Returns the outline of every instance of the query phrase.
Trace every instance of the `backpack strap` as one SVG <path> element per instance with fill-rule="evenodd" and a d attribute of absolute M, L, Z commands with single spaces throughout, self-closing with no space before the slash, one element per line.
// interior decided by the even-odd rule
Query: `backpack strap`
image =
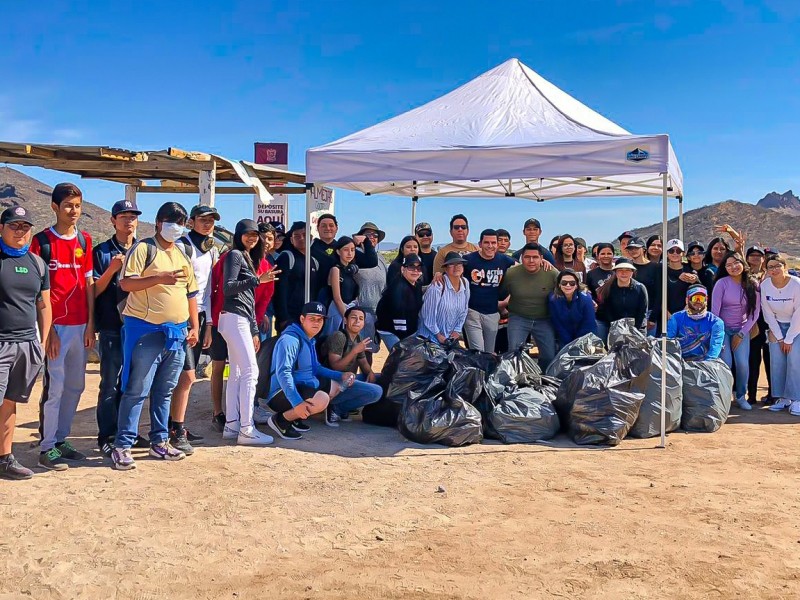
<path fill-rule="evenodd" d="M 40 279 L 43 279 L 48 270 L 48 266 L 41 257 L 29 251 L 27 254 L 33 262 L 36 269 L 39 275 Z"/>
<path fill-rule="evenodd" d="M 85 252 L 87 248 L 87 242 L 84 234 L 81 230 L 77 230 L 76 237 L 81 249 Z"/>
<path fill-rule="evenodd" d="M 45 231 L 40 231 L 42 232 L 37 233 L 34 237 L 38 243 L 39 247 L 40 256 L 49 269 L 49 265 L 51 258 L 51 247 L 50 240 Z"/>

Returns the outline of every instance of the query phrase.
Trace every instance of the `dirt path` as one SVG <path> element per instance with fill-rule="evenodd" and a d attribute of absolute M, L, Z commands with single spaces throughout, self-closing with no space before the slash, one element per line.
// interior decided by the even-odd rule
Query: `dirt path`
<path fill-rule="evenodd" d="M 720 433 L 709 435 L 671 434 L 667 450 L 654 449 L 655 440 L 627 440 L 617 449 L 599 450 L 575 447 L 564 437 L 550 445 L 508 446 L 490 443 L 458 450 L 412 444 L 393 431 L 351 422 L 334 431 L 318 421 L 302 441 L 263 448 L 239 448 L 209 431 L 208 381 L 196 385 L 188 421 L 210 442 L 181 463 L 162 463 L 142 458 L 134 472 L 115 472 L 94 448 L 94 404 L 98 380 L 96 365 L 90 365 L 87 389 L 74 430 L 76 446 L 91 453 L 85 466 L 62 473 L 40 473 L 30 482 L 0 482 L 3 531 L 0 559 L 0 600 L 19 598 L 49 599 L 274 598 L 514 598 L 632 599 L 659 598 L 800 598 L 800 502 L 798 456 L 800 420 L 760 409 L 747 414 L 734 413 Z M 35 463 L 36 405 L 22 407 L 14 452 L 27 466 Z"/>

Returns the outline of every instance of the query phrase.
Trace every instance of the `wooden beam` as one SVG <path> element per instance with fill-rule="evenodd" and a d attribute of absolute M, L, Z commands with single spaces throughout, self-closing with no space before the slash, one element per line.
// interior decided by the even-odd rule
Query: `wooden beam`
<path fill-rule="evenodd" d="M 174 193 L 178 194 L 187 193 L 199 194 L 199 186 L 154 186 L 142 185 L 137 187 L 138 193 Z M 216 187 L 214 191 L 217 194 L 227 195 L 238 194 L 253 194 L 254 190 L 249 187 L 232 187 Z M 280 187 L 276 188 L 268 188 L 271 194 L 289 194 L 294 195 L 305 194 L 305 188 L 297 187 Z"/>
<path fill-rule="evenodd" d="M 186 159 L 198 161 L 206 161 L 204 162 L 212 161 L 212 158 L 210 154 L 193 151 L 186 151 L 175 147 L 171 147 L 166 151 L 169 156 L 181 159 Z"/>
<path fill-rule="evenodd" d="M 200 171 L 212 169 L 215 163 L 189 160 L 164 160 L 160 161 L 150 160 L 141 162 L 135 161 L 109 160 L 78 160 L 43 158 L 21 158 L 0 156 L 0 161 L 11 162 L 28 166 L 38 166 L 50 169 L 76 173 L 89 172 L 107 173 L 134 172 L 144 178 L 163 178 L 162 172 L 181 173 L 188 179 L 194 179 Z M 147 173 L 153 173 L 153 177 L 148 177 Z M 159 173 L 158 177 L 154 173 Z"/>
<path fill-rule="evenodd" d="M 53 149 L 44 148 L 32 145 L 25 145 L 25 150 L 28 155 L 51 159 L 56 157 L 56 153 Z"/>

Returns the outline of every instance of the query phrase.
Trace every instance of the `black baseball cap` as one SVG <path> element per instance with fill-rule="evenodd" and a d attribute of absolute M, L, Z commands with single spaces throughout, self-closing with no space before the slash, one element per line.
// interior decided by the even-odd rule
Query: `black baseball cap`
<path fill-rule="evenodd" d="M 627 237 L 628 238 L 634 238 L 635 236 L 633 232 L 629 231 L 624 232 L 618 236 L 617 241 L 623 241 L 621 240 Z M 644 244 L 642 244 L 642 247 L 644 247 Z"/>
<path fill-rule="evenodd" d="M 301 316 L 316 315 L 326 317 L 326 311 L 324 305 L 320 302 L 316 301 L 312 301 L 304 304 L 301 312 Z"/>
<path fill-rule="evenodd" d="M 403 257 L 402 266 L 407 267 L 413 265 L 420 265 L 422 264 L 421 260 L 417 254 L 412 253 Z"/>
<path fill-rule="evenodd" d="M 691 241 L 687 246 L 686 250 L 687 254 L 692 252 L 693 250 L 698 249 L 702 252 L 705 252 L 705 248 L 704 246 L 701 242 L 694 240 L 696 241 Z"/>
<path fill-rule="evenodd" d="M 286 233 L 287 236 L 291 237 L 294 232 L 300 230 L 305 231 L 306 227 L 306 221 L 296 221 L 292 223 L 290 229 Z"/>
<path fill-rule="evenodd" d="M 629 242 L 627 247 L 630 248 L 644 248 L 645 246 L 644 240 L 640 239 L 642 238 L 633 237 Z"/>
<path fill-rule="evenodd" d="M 32 226 L 33 222 L 28 212 L 24 207 L 18 205 L 10 207 L 3 211 L 2 216 L 0 216 L 0 224 L 4 225 L 9 223 L 18 222 L 26 223 Z"/>
<path fill-rule="evenodd" d="M 274 228 L 276 233 L 281 235 L 285 235 L 285 228 L 284 224 L 280 221 L 275 220 L 277 221 L 270 221 L 269 224 Z"/>
<path fill-rule="evenodd" d="M 767 255 L 766 254 L 765 250 L 759 246 L 758 245 L 754 245 L 754 246 L 749 247 L 746 252 L 746 257 L 750 255 L 755 253 L 760 254 L 763 256 Z"/>
<path fill-rule="evenodd" d="M 535 218 L 530 218 L 525 221 L 523 228 L 524 229 L 531 225 L 539 229 L 542 229 L 541 225 L 539 220 Z"/>
<path fill-rule="evenodd" d="M 125 212 L 132 213 L 138 216 L 143 213 L 139 210 L 135 201 L 127 200 L 121 200 L 114 203 L 112 208 L 111 213 L 113 217 Z"/>
<path fill-rule="evenodd" d="M 235 237 L 241 236 L 247 233 L 255 232 L 259 232 L 258 224 L 251 219 L 243 219 L 236 223 L 235 232 Z"/>
<path fill-rule="evenodd" d="M 199 216 L 204 216 L 209 215 L 213 216 L 216 220 L 220 220 L 221 217 L 215 207 L 210 206 L 206 205 L 196 205 L 191 209 L 190 216 L 192 219 Z"/>

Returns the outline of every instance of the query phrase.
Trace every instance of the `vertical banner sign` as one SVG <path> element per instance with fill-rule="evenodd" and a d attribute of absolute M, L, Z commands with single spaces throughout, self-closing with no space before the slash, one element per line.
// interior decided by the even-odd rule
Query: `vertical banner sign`
<path fill-rule="evenodd" d="M 284 194 L 273 194 L 273 201 L 268 204 L 261 202 L 257 195 L 254 195 L 253 204 L 253 219 L 258 223 L 273 221 L 280 221 L 287 229 L 289 225 L 288 204 L 288 196 Z M 281 169 L 288 169 L 288 143 L 266 143 L 256 142 L 254 163 L 272 166 Z M 278 182 L 273 185 L 284 185 L 286 182 Z"/>
<path fill-rule="evenodd" d="M 311 233 L 312 237 L 319 237 L 317 227 L 317 222 L 320 216 L 326 213 L 334 214 L 334 189 L 316 185 L 312 188 L 311 195 L 312 204 L 311 209 Z"/>

